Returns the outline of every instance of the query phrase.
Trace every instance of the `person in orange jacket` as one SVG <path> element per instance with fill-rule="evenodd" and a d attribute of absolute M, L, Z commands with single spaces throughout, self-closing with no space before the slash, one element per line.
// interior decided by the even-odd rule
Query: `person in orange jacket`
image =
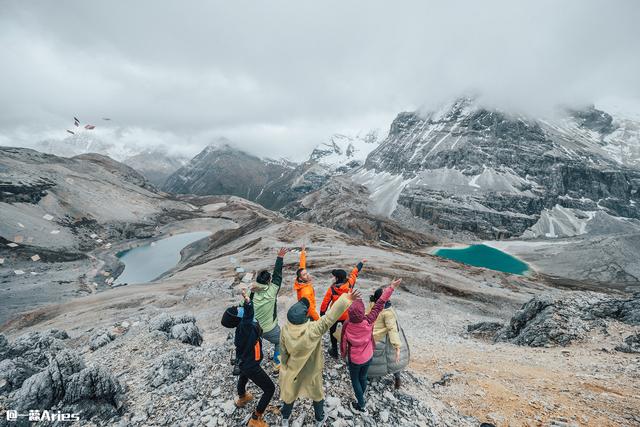
<path fill-rule="evenodd" d="M 294 289 L 297 295 L 297 299 L 299 302 L 302 298 L 306 298 L 309 302 L 308 317 L 314 321 L 318 320 L 320 316 L 318 314 L 316 308 L 316 304 L 315 291 L 312 283 L 313 279 L 306 269 L 306 249 L 305 245 L 302 245 L 300 256 L 299 268 L 296 273 L 296 279 L 294 283 Z"/>
<path fill-rule="evenodd" d="M 329 287 L 323 299 L 320 309 L 320 315 L 323 316 L 330 306 L 335 303 L 341 295 L 350 292 L 356 283 L 357 277 L 367 259 L 363 259 L 352 270 L 348 276 L 345 270 L 339 269 L 334 269 L 331 273 L 334 278 L 334 282 Z M 338 320 L 330 329 L 331 348 L 328 354 L 334 358 L 338 358 L 337 340 L 334 335 L 337 329 L 338 323 L 343 324 L 347 317 L 347 311 L 345 311 Z"/>

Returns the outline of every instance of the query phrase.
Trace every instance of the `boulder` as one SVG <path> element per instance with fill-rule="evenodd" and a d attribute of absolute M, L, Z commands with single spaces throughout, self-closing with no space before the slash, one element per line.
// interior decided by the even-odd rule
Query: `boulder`
<path fill-rule="evenodd" d="M 31 376 L 38 372 L 39 370 L 22 358 L 16 358 L 14 359 L 5 359 L 0 362 L 0 394 L 5 394 L 21 387 L 24 381 Z"/>
<path fill-rule="evenodd" d="M 104 330 L 100 330 L 91 337 L 89 347 L 93 351 L 108 344 L 115 339 L 115 334 L 109 331 Z"/>
<path fill-rule="evenodd" d="M 566 346 L 574 341 L 583 339 L 590 330 L 599 326 L 605 326 L 604 320 L 616 320 L 636 325 L 640 319 L 640 292 L 627 299 L 614 298 L 594 292 L 575 292 L 559 297 L 548 295 L 541 295 L 535 297 L 523 305 L 521 309 L 515 313 L 508 325 L 496 333 L 494 340 L 499 341 L 507 341 L 515 344 L 536 347 L 555 345 Z"/>
<path fill-rule="evenodd" d="M 152 367 L 147 376 L 150 386 L 156 388 L 162 385 L 169 385 L 183 380 L 190 374 L 194 367 L 190 360 L 181 352 L 175 350 L 163 355 Z"/>
<path fill-rule="evenodd" d="M 84 369 L 70 376 L 66 382 L 66 388 L 63 403 L 67 406 L 71 405 L 73 411 L 82 414 L 82 418 L 86 419 L 99 414 L 102 418 L 108 418 L 119 413 L 124 404 L 124 397 L 123 388 L 116 377 L 105 368 L 92 366 Z"/>
<path fill-rule="evenodd" d="M 62 350 L 52 357 L 49 366 L 44 370 L 26 379 L 19 390 L 14 394 L 12 407 L 18 410 L 27 410 L 35 408 L 50 408 L 64 398 L 66 385 L 65 383 L 70 376 L 80 371 L 84 368 L 84 363 L 80 357 L 75 353 L 68 350 Z"/>
<path fill-rule="evenodd" d="M 618 351 L 628 353 L 640 353 L 640 333 L 636 333 L 625 338 L 624 340 L 624 344 L 616 347 L 615 349 Z"/>
<path fill-rule="evenodd" d="M 198 327 L 194 323 L 188 322 L 190 323 L 180 323 L 173 326 L 171 330 L 171 337 L 180 341 L 184 343 L 190 344 L 196 346 L 200 346 L 203 340 Z"/>

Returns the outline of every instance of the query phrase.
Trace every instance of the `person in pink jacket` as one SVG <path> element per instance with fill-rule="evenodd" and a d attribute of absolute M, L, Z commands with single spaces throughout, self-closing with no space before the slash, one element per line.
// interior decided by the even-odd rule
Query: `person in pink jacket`
<path fill-rule="evenodd" d="M 369 313 L 365 315 L 365 306 L 361 299 L 355 300 L 348 310 L 348 318 L 342 327 L 341 346 L 342 357 L 346 359 L 355 395 L 357 401 L 352 403 L 352 408 L 358 412 L 365 412 L 366 403 L 364 397 L 367 385 L 367 372 L 373 356 L 375 345 L 373 334 L 373 329 L 377 318 L 394 291 L 401 284 L 401 279 L 396 279 L 384 291 Z"/>

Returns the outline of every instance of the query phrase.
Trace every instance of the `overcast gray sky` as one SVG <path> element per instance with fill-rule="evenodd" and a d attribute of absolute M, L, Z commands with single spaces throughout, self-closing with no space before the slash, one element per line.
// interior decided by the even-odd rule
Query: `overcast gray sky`
<path fill-rule="evenodd" d="M 0 0 L 0 145 L 28 145 L 45 137 L 64 138 L 73 116 L 100 126 L 96 135 L 132 143 L 166 144 L 193 152 L 222 135 L 231 139 L 239 146 L 262 156 L 303 158 L 312 147 L 336 132 L 355 132 L 378 128 L 386 130 L 398 111 L 432 106 L 471 90 L 479 92 L 486 103 L 509 109 L 543 115 L 555 105 L 589 103 L 605 98 L 629 100 L 632 104 L 640 98 L 640 1 L 539 0 L 531 1 L 210 1 L 14 1 Z M 111 123 L 99 120 L 110 116 Z"/>

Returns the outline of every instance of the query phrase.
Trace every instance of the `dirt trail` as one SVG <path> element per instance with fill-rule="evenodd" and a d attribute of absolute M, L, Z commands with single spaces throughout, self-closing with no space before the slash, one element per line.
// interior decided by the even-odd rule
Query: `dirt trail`
<path fill-rule="evenodd" d="M 504 344 L 483 344 L 471 340 L 467 344 L 431 345 L 427 348 L 418 344 L 413 352 L 415 356 L 411 367 L 434 381 L 439 381 L 444 373 L 453 373 L 453 379 L 445 386 L 435 386 L 434 391 L 437 396 L 463 413 L 494 423 L 498 426 L 535 426 L 548 425 L 555 420 L 587 426 L 610 426 L 639 425 L 629 415 L 640 415 L 640 357 L 615 352 L 611 353 L 601 351 L 602 345 L 577 344 L 568 348 L 535 349 Z"/>

